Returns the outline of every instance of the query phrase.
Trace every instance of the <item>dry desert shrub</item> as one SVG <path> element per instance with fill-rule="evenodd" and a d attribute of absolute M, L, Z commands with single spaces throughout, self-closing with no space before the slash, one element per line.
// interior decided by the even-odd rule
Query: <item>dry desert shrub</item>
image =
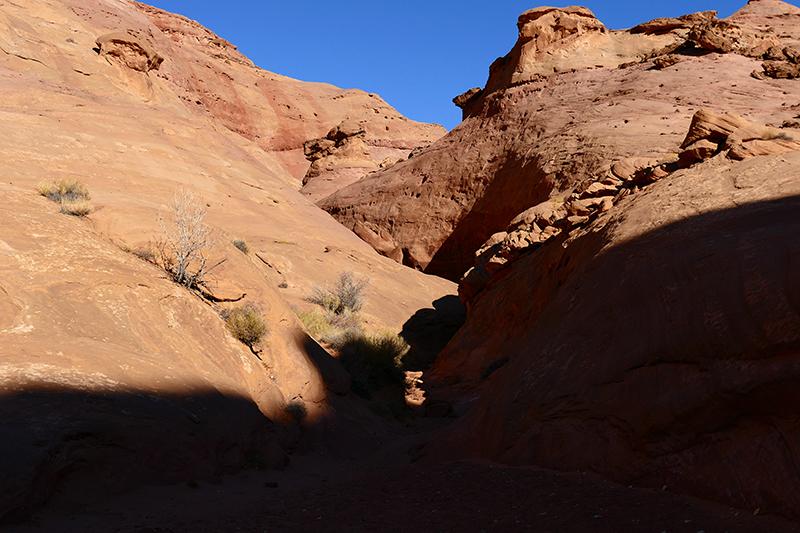
<path fill-rule="evenodd" d="M 762 133 L 761 138 L 763 140 L 773 140 L 778 139 L 792 141 L 794 140 L 793 137 L 785 132 L 777 132 L 769 130 L 766 130 Z"/>
<path fill-rule="evenodd" d="M 332 287 L 323 288 L 315 286 L 312 291 L 312 296 L 308 297 L 307 301 L 314 303 L 339 316 L 347 312 L 355 313 L 362 309 L 366 299 L 366 287 L 370 281 L 367 277 L 357 278 L 351 269 L 340 273 Z"/>
<path fill-rule="evenodd" d="M 72 201 L 74 202 L 64 201 L 61 202 L 60 213 L 81 217 L 91 214 L 92 206 L 89 200 L 84 200 Z"/>
<path fill-rule="evenodd" d="M 297 422 L 302 422 L 307 416 L 307 410 L 304 403 L 299 400 L 292 400 L 285 405 L 283 409 L 286 413 L 293 417 Z"/>
<path fill-rule="evenodd" d="M 91 196 L 87 188 L 76 180 L 72 179 L 62 179 L 49 183 L 43 182 L 38 185 L 36 190 L 42 195 L 55 202 L 60 203 L 65 201 L 72 202 L 83 200 L 90 200 Z"/>
<path fill-rule="evenodd" d="M 387 386 L 405 386 L 405 375 L 403 371 L 403 358 L 410 348 L 403 338 L 386 329 L 371 335 L 361 332 L 345 335 L 342 344 L 338 347 L 339 353 L 339 359 L 342 365 L 353 378 L 353 392 L 369 400 L 372 392 Z"/>
<path fill-rule="evenodd" d="M 162 239 L 155 239 L 143 245 L 140 245 L 130 250 L 130 253 L 145 261 L 155 265 L 171 273 L 174 263 L 174 258 L 169 251 L 166 241 Z"/>
<path fill-rule="evenodd" d="M 310 336 L 319 342 L 330 345 L 336 348 L 343 343 L 343 338 L 352 331 L 361 331 L 361 317 L 356 313 L 345 313 L 337 315 L 331 311 L 324 309 L 315 308 L 311 310 L 303 312 L 297 312 L 298 316 L 305 326 Z"/>
<path fill-rule="evenodd" d="M 91 196 L 87 188 L 76 180 L 72 179 L 62 179 L 51 182 L 43 182 L 38 185 L 36 189 L 39 194 L 61 205 L 60 212 L 66 214 L 82 217 L 87 215 L 92 212 Z"/>
<path fill-rule="evenodd" d="M 238 249 L 247 255 L 251 253 L 251 248 L 248 243 L 244 238 L 240 237 L 233 237 L 230 242 Z"/>
<path fill-rule="evenodd" d="M 236 338 L 251 349 L 255 354 L 255 348 L 262 340 L 268 331 L 268 327 L 259 309 L 251 304 L 246 304 L 235 308 L 222 311 L 221 315 L 224 320 L 229 331 Z"/>
<path fill-rule="evenodd" d="M 164 268 L 171 273 L 175 282 L 190 287 L 206 286 L 206 278 L 211 271 L 225 261 L 225 258 L 212 265 L 208 262 L 211 250 L 222 238 L 212 239 L 211 228 L 204 223 L 206 211 L 201 202 L 195 199 L 194 194 L 187 190 L 178 190 L 170 207 L 173 221 L 168 224 L 159 213 L 159 222 L 165 237 L 162 256 Z"/>

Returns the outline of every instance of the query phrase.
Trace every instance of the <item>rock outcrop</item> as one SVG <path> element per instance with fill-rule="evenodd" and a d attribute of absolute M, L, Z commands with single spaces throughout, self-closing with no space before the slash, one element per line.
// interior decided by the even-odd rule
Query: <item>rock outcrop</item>
<path fill-rule="evenodd" d="M 791 135 L 779 129 L 753 125 L 741 117 L 729 114 L 719 115 L 707 110 L 700 110 L 694 116 L 679 154 L 664 159 L 628 158 L 617 161 L 604 173 L 589 179 L 563 198 L 554 198 L 530 208 L 514 218 L 503 232 L 495 233 L 475 252 L 476 264 L 464 274 L 459 284 L 459 294 L 463 302 L 470 306 L 473 300 L 494 278 L 508 273 L 504 270 L 524 254 L 530 252 L 564 232 L 569 235 L 609 210 L 625 196 L 661 179 L 680 169 L 688 168 L 721 152 L 735 160 L 800 150 L 800 143 L 795 141 Z"/>
<path fill-rule="evenodd" d="M 758 0 L 728 19 L 719 21 L 711 11 L 622 31 L 604 30 L 586 10 L 532 10 L 522 20 L 520 39 L 512 52 L 493 66 L 485 88 L 470 90 L 456 101 L 465 111 L 464 123 L 411 159 L 369 175 L 318 203 L 344 225 L 363 236 L 381 252 L 409 266 L 457 280 L 474 264 L 474 251 L 525 209 L 555 198 L 563 198 L 583 183 L 604 174 L 614 163 L 627 158 L 664 161 L 684 151 L 680 146 L 692 116 L 702 107 L 718 114 L 735 113 L 755 124 L 781 124 L 798 114 L 789 97 L 795 91 L 792 79 L 765 83 L 749 75 L 762 68 L 763 58 L 752 57 L 756 50 L 769 51 L 777 41 L 786 48 L 795 46 L 798 25 L 787 25 L 779 34 L 765 29 L 771 22 L 793 20 L 798 9 L 775 0 Z M 712 34 L 733 42 L 730 54 L 709 50 Z M 602 51 L 602 42 L 612 47 L 599 64 L 584 47 Z M 693 27 L 699 43 L 689 40 Z"/>
<path fill-rule="evenodd" d="M 621 483 L 691 494 L 743 508 L 800 518 L 798 461 L 800 440 L 795 392 L 800 375 L 800 297 L 795 283 L 800 232 L 796 215 L 800 206 L 800 144 L 794 140 L 796 83 L 787 79 L 758 80 L 749 74 L 778 50 L 758 48 L 777 38 L 786 50 L 800 35 L 800 24 L 783 24 L 781 32 L 767 32 L 758 20 L 796 20 L 796 8 L 771 0 L 756 0 L 726 21 L 717 21 L 704 14 L 678 19 L 660 19 L 634 29 L 639 33 L 691 32 L 694 52 L 680 48 L 668 52 L 680 60 L 657 61 L 660 56 L 612 71 L 571 72 L 483 95 L 476 92 L 466 124 L 477 124 L 507 151 L 481 152 L 483 168 L 502 158 L 485 179 L 484 198 L 515 190 L 517 200 L 538 185 L 541 195 L 512 214 L 475 216 L 476 201 L 430 257 L 429 269 L 440 250 L 456 251 L 469 240 L 457 227 L 471 218 L 482 221 L 485 239 L 474 246 L 473 267 L 460 283 L 459 294 L 470 305 L 467 320 L 423 377 L 433 400 L 446 401 L 465 416 L 419 452 L 417 459 L 483 458 L 510 464 L 532 464 L 564 471 L 593 471 Z M 482 143 L 458 128 L 419 157 L 435 152 L 440 165 L 408 167 L 429 182 L 437 177 L 449 152 L 450 174 L 469 167 L 460 143 L 474 150 Z M 570 98 L 578 111 L 559 130 L 541 126 L 557 119 L 547 111 L 562 98 Z M 564 141 L 578 135 L 580 157 L 549 151 L 548 134 Z M 527 146 L 505 140 L 503 126 L 525 137 L 525 126 L 538 129 Z M 603 92 L 590 98 L 569 86 L 598 83 Z M 403 246 L 395 220 L 394 233 L 385 237 Z M 395 217 L 411 208 L 399 202 L 393 205 Z M 533 173 L 547 165 L 562 175 Z M 622 116 L 602 111 L 622 106 Z M 636 83 L 617 85 L 615 75 Z M 646 106 L 634 94 L 653 99 Z M 606 124 L 591 125 L 601 115 Z M 657 138 L 648 127 L 661 128 Z"/>
<path fill-rule="evenodd" d="M 351 183 L 355 182 L 369 172 L 376 170 L 380 167 L 370 155 L 370 150 L 365 141 L 366 133 L 362 125 L 357 122 L 348 120 L 341 123 L 330 130 L 325 137 L 306 141 L 303 145 L 304 155 L 312 163 L 303 180 L 302 193 L 314 199 L 320 199 Z M 386 166 L 389 162 L 381 162 Z"/>
<path fill-rule="evenodd" d="M 534 464 L 565 471 L 592 470 L 624 484 L 660 488 L 719 501 L 740 507 L 800 517 L 797 464 L 800 447 L 795 394 L 800 368 L 800 321 L 794 256 L 800 234 L 796 216 L 800 194 L 800 151 L 742 161 L 719 157 L 676 172 L 627 197 L 582 230 L 547 243 L 518 259 L 474 304 L 463 327 L 440 356 L 425 381 L 458 384 L 459 390 L 482 390 L 478 404 L 442 438 L 421 453 L 429 458 L 481 457 L 512 464 Z"/>
<path fill-rule="evenodd" d="M 164 59 L 156 50 L 152 38 L 134 30 L 129 30 L 125 32 L 114 32 L 100 36 L 96 40 L 100 55 L 112 57 L 118 60 L 129 68 L 145 73 L 151 70 L 157 70 Z"/>
<path fill-rule="evenodd" d="M 322 137 L 332 128 L 347 119 L 361 122 L 365 130 L 365 142 L 371 147 L 376 164 L 389 156 L 399 159 L 416 147 L 429 144 L 447 132 L 442 126 L 415 122 L 404 117 L 377 95 L 354 89 L 344 90 L 327 84 L 303 82 L 259 69 L 233 45 L 194 21 L 139 3 L 135 17 L 125 8 L 118 6 L 110 8 L 77 0 L 71 0 L 79 19 L 108 32 L 119 32 L 121 21 L 127 24 L 124 35 L 146 36 L 146 44 L 140 40 L 122 46 L 125 53 L 139 42 L 144 50 L 153 48 L 164 61 L 155 75 L 183 102 L 187 111 L 204 118 L 209 117 L 270 153 L 297 179 L 297 188 L 310 166 L 303 153 L 303 142 Z"/>

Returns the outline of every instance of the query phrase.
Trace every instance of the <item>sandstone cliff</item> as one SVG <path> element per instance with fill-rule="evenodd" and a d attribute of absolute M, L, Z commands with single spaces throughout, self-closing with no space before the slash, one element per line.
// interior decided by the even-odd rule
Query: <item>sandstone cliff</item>
<path fill-rule="evenodd" d="M 131 1 L 34 0 L 0 5 L 0 131 L 4 132 L 0 181 L 4 205 L 0 213 L 0 435 L 0 521 L 23 519 L 55 493 L 94 495 L 126 490 L 144 483 L 174 483 L 235 470 L 251 459 L 280 468 L 291 450 L 305 442 L 349 457 L 373 449 L 385 435 L 380 423 L 363 432 L 367 410 L 346 398 L 350 376 L 309 337 L 288 304 L 300 306 L 315 284 L 323 285 L 340 270 L 351 269 L 374 280 L 364 315 L 370 326 L 399 329 L 409 316 L 456 289 L 452 283 L 418 274 L 378 255 L 296 191 L 309 163 L 302 156 L 302 142 L 323 135 L 348 116 L 362 125 L 367 146 L 404 153 L 440 134 L 442 128 L 408 122 L 374 94 L 293 80 L 258 69 L 232 46 L 195 22 Z M 209 280 L 215 296 L 259 306 L 270 330 L 258 357 L 228 333 L 218 313 L 233 303 L 206 301 L 169 280 L 165 272 L 129 253 L 163 236 L 158 220 L 178 189 L 187 189 L 203 200 L 215 240 L 212 261 L 228 258 Z M 93 211 L 83 219 L 69 217 L 36 192 L 37 183 L 76 178 L 92 192 Z M 304 430 L 284 409 L 291 402 L 305 406 Z M 231 235 L 246 238 L 254 252 L 246 256 L 229 243 Z"/>
<path fill-rule="evenodd" d="M 724 22 L 697 14 L 704 22 L 687 30 L 692 44 L 621 68 L 576 70 L 476 96 L 463 124 L 420 156 L 385 173 L 386 187 L 405 169 L 408 194 L 390 205 L 394 221 L 411 212 L 412 202 L 436 198 L 436 181 L 445 175 L 478 177 L 478 200 L 450 210 L 437 221 L 451 232 L 422 248 L 404 247 L 400 239 L 412 226 L 382 233 L 407 258 L 429 257 L 418 265 L 453 275 L 464 265 L 475 267 L 462 281 L 460 294 L 471 306 L 466 323 L 439 356 L 425 378 L 432 396 L 447 400 L 462 418 L 420 452 L 419 459 L 480 457 L 511 464 L 533 464 L 564 471 L 590 470 L 621 483 L 696 495 L 740 507 L 800 517 L 796 394 L 800 351 L 800 299 L 796 255 L 799 243 L 800 155 L 796 120 L 799 89 L 784 73 L 793 69 L 792 47 L 800 30 L 800 9 L 772 0 L 755 0 Z M 344 219 L 358 211 L 357 186 L 381 191 L 378 176 L 330 196 L 325 205 Z M 672 32 L 688 19 L 658 19 L 630 32 Z M 444 249 L 456 254 L 450 263 L 437 262 Z M 773 20 L 781 21 L 780 32 L 763 31 Z M 361 225 L 380 224 L 362 215 Z M 347 193 L 354 203 L 339 208 Z M 411 176 L 425 176 L 423 189 Z M 418 232 L 429 223 L 415 218 Z M 477 153 L 471 160 L 464 143 Z M 787 67 L 774 70 L 772 60 Z"/>
<path fill-rule="evenodd" d="M 473 264 L 473 252 L 495 232 L 502 231 L 517 214 L 550 198 L 558 198 L 620 160 L 631 157 L 662 159 L 677 151 L 694 113 L 700 108 L 742 114 L 752 123 L 780 125 L 795 116 L 794 83 L 753 78 L 750 73 L 764 73 L 764 57 L 780 52 L 780 65 L 793 65 L 782 50 L 794 46 L 798 33 L 796 23 L 800 10 L 776 0 L 758 0 L 723 22 L 710 11 L 672 20 L 659 19 L 648 25 L 622 31 L 609 31 L 584 8 L 555 11 L 544 8 L 527 12 L 520 17 L 518 43 L 512 51 L 493 65 L 485 88 L 472 91 L 457 101 L 466 111 L 463 123 L 421 153 L 388 169 L 368 176 L 320 201 L 321 206 L 384 254 L 410 266 L 458 280 Z M 775 20 L 782 24 L 780 31 L 768 30 Z"/>

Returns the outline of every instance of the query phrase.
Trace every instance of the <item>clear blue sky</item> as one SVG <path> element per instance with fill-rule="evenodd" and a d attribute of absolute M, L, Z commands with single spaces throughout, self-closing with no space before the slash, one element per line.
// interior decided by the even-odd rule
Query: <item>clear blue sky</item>
<path fill-rule="evenodd" d="M 450 99 L 473 87 L 484 85 L 491 62 L 508 52 L 516 41 L 516 23 L 519 13 L 540 5 L 567 5 L 515 0 L 423 0 L 387 1 L 340 0 L 336 1 L 294 0 L 144 0 L 154 6 L 194 19 L 234 44 L 257 65 L 263 69 L 305 81 L 327 82 L 342 88 L 357 88 L 378 94 L 407 117 L 419 121 L 440 123 L 450 130 L 460 122 L 461 112 Z M 586 0 L 582 2 L 610 29 L 623 29 L 651 19 L 713 9 L 725 18 L 746 4 L 746 0 L 686 0 L 637 2 L 612 0 Z M 800 6 L 800 0 L 788 2 Z"/>

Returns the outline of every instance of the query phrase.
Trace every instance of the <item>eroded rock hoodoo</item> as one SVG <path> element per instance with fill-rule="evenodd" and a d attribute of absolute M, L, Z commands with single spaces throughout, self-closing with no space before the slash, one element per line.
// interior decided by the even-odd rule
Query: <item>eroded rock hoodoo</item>
<path fill-rule="evenodd" d="M 363 126 L 354 120 L 346 120 L 330 130 L 325 137 L 310 140 L 303 143 L 304 156 L 312 163 L 303 179 L 303 193 L 314 198 L 321 198 L 359 179 L 369 172 L 379 168 L 370 153 L 370 149 L 366 143 L 366 132 Z"/>

